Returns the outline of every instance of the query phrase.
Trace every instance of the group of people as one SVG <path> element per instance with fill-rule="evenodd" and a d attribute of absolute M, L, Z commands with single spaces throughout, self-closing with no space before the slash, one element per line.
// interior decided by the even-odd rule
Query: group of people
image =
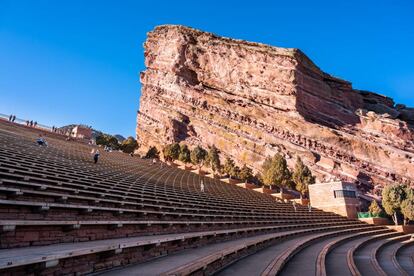
<path fill-rule="evenodd" d="M 12 114 L 11 114 L 8 119 L 10 122 L 15 122 L 16 118 L 16 116 Z"/>
<path fill-rule="evenodd" d="M 26 126 L 35 127 L 37 127 L 37 121 L 29 120 L 31 121 L 27 120 L 26 121 Z"/>
<path fill-rule="evenodd" d="M 52 132 L 58 132 L 59 130 L 57 127 L 53 126 L 52 127 Z"/>

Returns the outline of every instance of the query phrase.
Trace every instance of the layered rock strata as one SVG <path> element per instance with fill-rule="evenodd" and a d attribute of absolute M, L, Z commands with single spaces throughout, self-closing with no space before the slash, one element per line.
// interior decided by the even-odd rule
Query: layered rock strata
<path fill-rule="evenodd" d="M 152 144 L 161 148 L 168 143 L 179 142 L 207 147 L 213 144 L 225 155 L 232 156 L 240 166 L 245 163 L 258 171 L 265 157 L 280 152 L 286 156 L 290 165 L 294 163 L 296 156 L 301 156 L 321 181 L 334 177 L 354 181 L 366 189 L 397 182 L 414 185 L 414 109 L 394 104 L 392 99 L 370 92 L 355 90 L 350 83 L 322 72 L 307 56 L 297 49 L 288 49 L 220 37 L 212 34 L 181 26 L 166 25 L 157 27 L 149 33 L 145 45 L 145 71 L 141 73 L 142 88 L 137 123 L 137 136 L 143 152 Z"/>

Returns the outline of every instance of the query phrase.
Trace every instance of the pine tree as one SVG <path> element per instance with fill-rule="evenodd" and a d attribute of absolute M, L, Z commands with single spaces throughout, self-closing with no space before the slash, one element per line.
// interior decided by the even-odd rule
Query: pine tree
<path fill-rule="evenodd" d="M 223 172 L 229 176 L 230 178 L 237 177 L 239 169 L 235 164 L 233 160 L 229 157 L 227 157 L 225 163 L 223 167 Z"/>
<path fill-rule="evenodd" d="M 293 180 L 295 184 L 296 190 L 300 192 L 301 197 L 307 194 L 308 192 L 308 186 L 315 183 L 315 178 L 312 174 L 309 168 L 304 164 L 300 158 L 301 157 L 298 157 L 296 163 L 294 171 L 292 175 Z"/>
<path fill-rule="evenodd" d="M 207 156 L 207 152 L 200 146 L 197 146 L 192 150 L 190 155 L 191 161 L 194 165 L 200 165 L 202 166 Z"/>
<path fill-rule="evenodd" d="M 183 143 L 180 147 L 180 153 L 178 159 L 182 162 L 187 163 L 191 162 L 190 151 L 188 148 L 188 146 L 184 144 Z"/>
<path fill-rule="evenodd" d="M 384 188 L 382 192 L 382 204 L 386 213 L 391 216 L 395 224 L 398 225 L 398 214 L 399 214 L 401 210 L 401 206 L 402 202 L 406 199 L 406 186 L 397 184 L 393 185 L 389 185 Z"/>
<path fill-rule="evenodd" d="M 180 152 L 180 147 L 178 143 L 174 143 L 166 146 L 163 150 L 164 157 L 168 162 L 168 160 L 171 161 L 178 159 Z"/>
<path fill-rule="evenodd" d="M 137 141 L 132 137 L 130 136 L 121 143 L 120 148 L 123 152 L 127 153 L 131 153 L 135 151 L 136 148 L 137 150 L 138 145 Z"/>
<path fill-rule="evenodd" d="M 263 171 L 262 175 L 263 183 L 266 185 L 270 186 L 270 188 L 274 185 L 278 186 L 281 189 L 290 187 L 292 182 L 291 173 L 287 167 L 287 163 L 284 157 L 279 154 L 275 154 L 273 158 L 266 158 L 262 166 Z"/>
<path fill-rule="evenodd" d="M 401 202 L 401 213 L 403 214 L 404 218 L 404 224 L 406 224 L 410 221 L 413 221 L 414 219 L 414 189 L 408 186 L 406 186 L 406 199 Z"/>
<path fill-rule="evenodd" d="M 244 164 L 242 168 L 241 168 L 238 176 L 240 180 L 245 181 L 249 181 L 253 178 L 252 169 L 251 169 Z"/>
<path fill-rule="evenodd" d="M 414 219 L 414 199 L 405 199 L 401 204 L 401 211 L 404 217 L 404 224 L 408 224 L 406 223 L 411 220 L 412 222 Z"/>
<path fill-rule="evenodd" d="M 209 165 L 213 171 L 214 172 L 220 172 L 221 170 L 221 165 L 219 156 L 219 152 L 217 148 L 213 145 L 212 145 L 209 150 L 208 156 L 207 160 L 208 160 Z"/>
<path fill-rule="evenodd" d="M 373 200 L 370 205 L 369 208 L 369 212 L 372 216 L 376 217 L 380 216 L 383 212 L 383 211 L 379 205 L 376 200 Z"/>

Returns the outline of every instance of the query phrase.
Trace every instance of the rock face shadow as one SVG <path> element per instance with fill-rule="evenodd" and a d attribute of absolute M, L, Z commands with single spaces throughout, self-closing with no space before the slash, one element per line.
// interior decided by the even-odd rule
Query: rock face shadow
<path fill-rule="evenodd" d="M 298 89 L 296 96 L 296 111 L 307 121 L 336 129 L 348 125 L 355 125 L 360 123 L 360 117 L 356 114 L 357 106 L 351 102 L 351 105 L 345 105 L 346 101 L 338 102 L 340 101 L 334 101 L 330 99 L 324 99 L 315 95 L 308 93 L 301 89 Z"/>

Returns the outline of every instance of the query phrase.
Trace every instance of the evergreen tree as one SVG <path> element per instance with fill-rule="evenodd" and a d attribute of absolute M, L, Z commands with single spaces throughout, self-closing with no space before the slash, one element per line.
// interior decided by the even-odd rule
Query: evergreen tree
<path fill-rule="evenodd" d="M 263 171 L 262 175 L 263 183 L 266 185 L 270 186 L 270 188 L 274 185 L 278 186 L 281 189 L 290 187 L 292 182 L 291 173 L 287 167 L 287 163 L 284 157 L 279 154 L 275 154 L 273 158 L 266 158 L 262 166 Z"/>
<path fill-rule="evenodd" d="M 223 172 L 229 176 L 230 178 L 237 177 L 239 169 L 235 164 L 233 160 L 229 157 L 227 157 L 225 163 L 223 167 Z"/>
<path fill-rule="evenodd" d="M 145 158 L 159 158 L 159 153 L 158 149 L 154 146 L 153 146 L 149 148 L 145 156 Z"/>
<path fill-rule="evenodd" d="M 163 151 L 164 157 L 167 161 L 172 161 L 178 159 L 180 152 L 180 147 L 178 143 L 174 143 L 166 146 Z"/>
<path fill-rule="evenodd" d="M 402 202 L 406 199 L 406 186 L 397 184 L 395 185 L 388 185 L 383 189 L 382 194 L 382 204 L 386 213 L 391 216 L 395 224 L 398 225 L 398 214 L 399 214 L 401 210 L 401 206 Z"/>
<path fill-rule="evenodd" d="M 241 180 L 247 182 L 247 181 L 251 181 L 253 177 L 252 170 L 244 164 L 242 168 L 240 170 L 238 177 Z"/>
<path fill-rule="evenodd" d="M 219 156 L 219 152 L 217 148 L 213 145 L 212 145 L 209 150 L 207 161 L 209 164 L 209 165 L 213 171 L 214 172 L 220 172 L 221 170 L 221 165 Z"/>
<path fill-rule="evenodd" d="M 406 186 L 406 199 L 401 202 L 401 212 L 404 217 L 404 224 L 406 224 L 410 221 L 413 221 L 414 219 L 414 189 L 408 186 Z"/>
<path fill-rule="evenodd" d="M 102 134 L 96 137 L 96 144 L 99 145 L 107 146 L 113 149 L 114 150 L 118 150 L 120 147 L 120 145 L 118 141 L 114 136 L 106 134 Z"/>
<path fill-rule="evenodd" d="M 376 217 L 380 216 L 383 212 L 383 211 L 379 205 L 376 200 L 373 200 L 370 205 L 369 208 L 369 212 L 372 216 Z"/>
<path fill-rule="evenodd" d="M 300 158 L 301 157 L 298 157 L 296 163 L 294 171 L 292 175 L 293 182 L 295 183 L 296 190 L 300 192 L 301 197 L 307 194 L 308 192 L 308 186 L 315 183 L 315 178 L 312 174 L 309 168 L 304 164 Z"/>
<path fill-rule="evenodd" d="M 200 146 L 197 146 L 192 150 L 190 155 L 191 161 L 194 165 L 200 165 L 202 166 L 207 156 L 207 152 Z"/>
<path fill-rule="evenodd" d="M 187 146 L 188 145 L 182 144 L 180 147 L 180 153 L 178 159 L 183 162 L 186 163 L 187 163 L 191 162 L 190 151 Z"/>
<path fill-rule="evenodd" d="M 131 153 L 135 151 L 138 147 L 138 143 L 137 142 L 134 138 L 130 136 L 121 143 L 120 148 L 123 152 L 127 153 Z"/>

